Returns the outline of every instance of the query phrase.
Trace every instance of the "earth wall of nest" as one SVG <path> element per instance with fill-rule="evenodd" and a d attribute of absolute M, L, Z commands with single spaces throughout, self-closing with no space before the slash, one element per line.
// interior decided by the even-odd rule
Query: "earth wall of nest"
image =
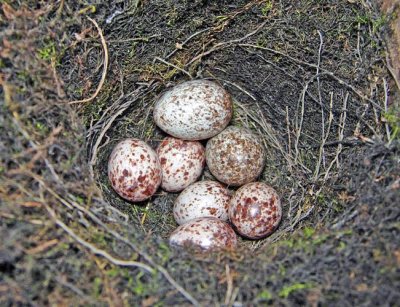
<path fill-rule="evenodd" d="M 0 53 L 1 83 L 1 188 L 0 301 L 6 305 L 92 304 L 109 305 L 187 305 L 191 304 L 237 306 L 264 304 L 283 305 L 393 304 L 399 300 L 397 275 L 400 256 L 398 243 L 399 161 L 397 80 L 395 63 L 387 60 L 386 34 L 390 33 L 390 22 L 396 18 L 396 7 L 382 13 L 364 1 L 301 1 L 158 1 L 121 1 L 109 5 L 86 1 L 57 1 L 41 4 L 31 1 L 1 2 L 0 26 L 2 46 Z M 237 253 L 217 253 L 205 256 L 170 249 L 165 238 L 176 225 L 170 212 L 175 195 L 160 192 L 148 202 L 132 206 L 115 195 L 106 178 L 106 163 L 113 146 L 124 137 L 139 137 L 154 146 L 165 136 L 152 122 L 152 108 L 157 97 L 172 86 L 191 78 L 209 78 L 223 85 L 234 97 L 235 112 L 232 124 L 247 127 L 262 135 L 268 153 L 267 166 L 260 179 L 273 185 L 282 196 L 284 207 L 283 221 L 275 234 L 262 241 L 241 240 Z M 95 95 L 95 99 L 84 102 L 72 103 Z M 106 56 L 99 29 L 107 46 Z M 103 75 L 106 57 L 110 64 Z M 206 170 L 203 179 L 213 178 Z"/>

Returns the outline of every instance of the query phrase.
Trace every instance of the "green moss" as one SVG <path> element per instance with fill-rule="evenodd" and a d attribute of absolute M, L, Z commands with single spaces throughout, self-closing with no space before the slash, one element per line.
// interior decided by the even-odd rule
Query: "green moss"
<path fill-rule="evenodd" d="M 359 24 L 364 25 L 369 24 L 371 21 L 371 16 L 369 15 L 360 15 L 358 14 L 355 18 L 355 22 Z"/>
<path fill-rule="evenodd" d="M 56 51 L 56 49 L 54 41 L 48 41 L 43 47 L 38 49 L 37 51 L 38 53 L 38 57 L 43 60 L 48 61 L 55 60 L 57 56 Z"/>
<path fill-rule="evenodd" d="M 44 124 L 40 122 L 36 122 L 35 125 L 36 130 L 41 134 L 44 135 L 48 134 L 49 130 L 49 128 Z"/>
<path fill-rule="evenodd" d="M 384 15 L 382 15 L 377 18 L 378 19 L 373 20 L 372 25 L 372 33 L 374 34 L 380 31 L 386 24 L 388 20 L 386 16 Z"/>
<path fill-rule="evenodd" d="M 303 230 L 303 234 L 306 239 L 307 237 L 307 239 L 312 237 L 315 232 L 315 229 L 310 227 L 305 227 Z"/>
<path fill-rule="evenodd" d="M 389 17 L 388 19 L 389 16 L 382 14 L 377 17 L 374 17 L 370 14 L 361 15 L 357 14 L 355 18 L 355 23 L 357 24 L 370 26 L 372 31 L 371 31 L 373 35 L 381 31 L 382 27 L 383 27 L 387 24 Z"/>
<path fill-rule="evenodd" d="M 171 27 L 174 26 L 178 17 L 178 13 L 175 7 L 171 10 L 172 11 L 167 12 L 165 16 L 167 17 L 167 22 L 166 24 Z"/>
<path fill-rule="evenodd" d="M 262 15 L 264 16 L 268 15 L 268 13 L 272 10 L 273 6 L 273 5 L 272 1 L 268 0 L 267 0 L 262 7 L 261 10 Z"/>
<path fill-rule="evenodd" d="M 151 121 L 149 126 L 148 124 L 144 134 L 146 140 L 147 139 L 151 139 L 153 137 L 155 130 L 155 126 Z"/>
<path fill-rule="evenodd" d="M 308 283 L 296 283 L 288 286 L 286 286 L 279 292 L 279 296 L 282 298 L 286 298 L 292 293 L 300 290 L 312 288 L 312 284 Z"/>
<path fill-rule="evenodd" d="M 144 294 L 145 290 L 145 285 L 142 283 L 141 278 L 142 278 L 144 274 L 143 272 L 139 272 L 137 276 L 136 274 L 135 282 L 131 283 L 131 288 L 133 292 L 137 295 L 141 295 Z"/>
<path fill-rule="evenodd" d="M 93 294 L 97 299 L 99 297 L 102 291 L 102 279 L 100 277 L 96 277 L 93 282 L 92 286 L 92 290 Z"/>
<path fill-rule="evenodd" d="M 83 87 L 79 87 L 77 88 L 73 90 L 75 91 L 73 91 L 75 95 L 82 96 L 83 92 Z"/>
<path fill-rule="evenodd" d="M 169 247 L 166 243 L 162 242 L 161 242 L 157 251 L 157 255 L 161 260 L 164 264 L 165 263 L 170 260 L 171 251 Z"/>
<path fill-rule="evenodd" d="M 390 108 L 389 109 L 383 116 L 386 121 L 390 127 L 391 132 L 390 133 L 390 141 L 392 141 L 396 139 L 400 139 L 400 108 L 394 106 Z"/>
<path fill-rule="evenodd" d="M 76 201 L 81 205 L 84 205 L 85 203 L 84 197 L 83 199 L 81 196 L 75 196 Z"/>
<path fill-rule="evenodd" d="M 257 296 L 258 299 L 265 300 L 271 300 L 273 296 L 272 295 L 268 290 L 265 289 L 261 291 Z"/>
<path fill-rule="evenodd" d="M 173 78 L 179 71 L 178 69 L 174 68 L 162 63 L 156 63 L 152 64 L 144 65 L 143 68 L 134 69 L 133 72 L 145 75 L 146 76 L 150 79 L 157 76 L 157 77 L 161 77 L 164 81 L 167 81 Z M 177 67 L 183 68 L 184 65 L 178 61 L 174 60 L 174 65 L 179 66 Z"/>
<path fill-rule="evenodd" d="M 279 264 L 279 268 L 278 271 L 279 275 L 284 276 L 285 276 L 286 272 L 286 268 L 281 264 Z"/>
<path fill-rule="evenodd" d="M 92 120 L 95 121 L 99 120 L 102 114 L 103 109 L 105 108 L 110 101 L 114 101 L 110 98 L 112 97 L 112 93 L 114 93 L 119 89 L 111 85 L 102 88 L 102 95 L 97 99 L 96 99 L 95 103 L 86 104 L 83 112 L 84 116 L 84 122 L 86 126 L 89 126 Z M 81 97 L 83 93 L 83 89 L 81 88 L 77 88 L 79 89 L 75 89 L 75 94 L 76 94 Z"/>
<path fill-rule="evenodd" d="M 346 243 L 342 241 L 341 240 L 337 249 L 339 251 L 341 251 L 345 249 L 347 245 L 346 244 Z"/>
<path fill-rule="evenodd" d="M 259 36 L 261 37 L 258 37 L 256 42 L 256 46 L 264 48 L 268 46 L 268 39 L 265 37 Z"/>
<path fill-rule="evenodd" d="M 141 271 L 135 275 L 133 275 L 131 271 L 126 270 L 125 272 L 125 276 L 128 280 L 128 284 L 127 288 L 129 288 L 132 293 L 136 296 L 145 296 L 152 295 L 154 291 L 157 291 L 156 275 L 150 280 L 144 280 L 145 273 Z"/>
<path fill-rule="evenodd" d="M 319 193 L 318 195 L 317 193 L 317 197 L 316 199 L 318 203 L 318 204 L 323 205 L 325 204 L 326 200 L 325 195 L 323 193 Z"/>
<path fill-rule="evenodd" d="M 111 278 L 114 278 L 120 275 L 120 269 L 118 267 L 115 267 L 111 268 L 112 269 L 106 271 L 106 275 Z"/>
<path fill-rule="evenodd" d="M 278 246 L 284 246 L 290 249 L 295 250 L 299 250 L 303 251 L 307 253 L 314 253 L 315 249 L 329 239 L 333 239 L 337 240 L 345 236 L 352 235 L 352 229 L 347 229 L 334 233 L 327 234 L 325 233 L 318 233 L 316 229 L 309 226 L 307 226 L 302 229 L 302 232 L 298 232 L 287 238 L 276 243 L 274 243 Z M 339 245 L 338 249 L 341 250 L 345 247 L 343 245 Z M 281 267 L 280 271 L 284 269 Z"/>
<path fill-rule="evenodd" d="M 17 72 L 17 78 L 22 81 L 25 82 L 29 81 L 30 80 L 30 76 L 29 72 L 25 70 L 22 70 Z"/>
<path fill-rule="evenodd" d="M 85 14 L 90 13 L 88 14 L 92 13 L 92 14 L 96 12 L 96 6 L 94 5 L 89 5 L 85 7 L 78 12 L 78 14 Z"/>
<path fill-rule="evenodd" d="M 95 242 L 97 244 L 101 244 L 102 246 L 106 246 L 107 244 L 106 238 L 105 237 L 103 233 L 98 232 L 94 232 L 92 233 L 93 235 L 93 242 Z"/>
<path fill-rule="evenodd" d="M 315 245 L 319 245 L 325 242 L 329 237 L 330 236 L 326 234 L 322 234 L 317 236 L 312 240 L 312 244 Z"/>

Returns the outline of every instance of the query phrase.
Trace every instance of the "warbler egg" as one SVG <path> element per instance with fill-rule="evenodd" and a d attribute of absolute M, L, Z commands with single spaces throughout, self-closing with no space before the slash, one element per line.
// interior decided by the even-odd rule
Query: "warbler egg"
<path fill-rule="evenodd" d="M 265 151 L 261 139 L 249 129 L 234 126 L 230 126 L 208 141 L 206 147 L 206 162 L 211 173 L 220 181 L 226 184 L 234 186 L 239 186 L 255 180 L 259 176 L 263 169 L 265 162 Z"/>
<path fill-rule="evenodd" d="M 154 120 L 157 126 L 167 133 L 178 138 L 188 140 L 200 140 L 209 138 L 217 134 L 227 126 L 232 116 L 233 111 L 231 97 L 225 89 L 216 83 L 208 80 L 194 80 L 179 84 L 162 95 L 160 99 L 156 102 L 154 109 Z"/>
<path fill-rule="evenodd" d="M 218 218 L 224 221 L 228 221 L 228 211 L 230 196 L 229 191 L 219 182 L 206 180 L 208 181 L 200 181 L 193 184 L 184 189 L 177 198 L 174 203 L 173 213 L 176 221 L 180 225 L 196 218 L 209 216 Z"/>
<path fill-rule="evenodd" d="M 161 186 L 165 190 L 171 192 L 176 192 L 182 190 L 198 179 L 202 172 L 205 164 L 205 150 L 202 144 L 197 141 L 187 141 L 171 137 L 166 137 L 160 144 L 157 150 L 158 155 L 161 166 L 163 176 Z"/>
<path fill-rule="evenodd" d="M 231 198 L 229 210 L 229 216 L 231 221 L 238 233 L 251 239 L 259 239 L 269 235 L 277 228 L 282 216 L 282 212 L 280 199 L 277 193 L 273 188 L 262 182 L 253 182 L 240 187 Z"/>
<path fill-rule="evenodd" d="M 125 139 L 117 144 L 111 153 L 108 164 L 108 176 L 114 190 L 123 198 L 133 202 L 138 202 L 150 198 L 157 190 L 161 182 L 162 175 L 159 161 L 157 155 L 153 149 L 143 141 L 136 139 Z"/>
<path fill-rule="evenodd" d="M 199 248 L 205 250 L 228 249 L 233 249 L 237 243 L 237 237 L 233 229 L 225 222 L 219 219 L 212 217 L 203 217 L 192 220 L 187 223 L 180 226 L 170 235 L 169 242 L 171 246 L 190 247 Z"/>

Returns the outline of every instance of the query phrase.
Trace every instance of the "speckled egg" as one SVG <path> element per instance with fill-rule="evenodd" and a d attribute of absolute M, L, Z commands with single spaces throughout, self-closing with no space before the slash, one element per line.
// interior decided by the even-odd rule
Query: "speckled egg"
<path fill-rule="evenodd" d="M 210 172 L 220 181 L 229 185 L 238 186 L 254 181 L 258 177 L 262 171 L 265 163 L 265 151 L 260 137 L 248 129 L 234 126 L 229 126 L 223 131 L 208 141 L 206 148 L 206 159 Z"/>
<path fill-rule="evenodd" d="M 226 90 L 215 82 L 204 80 L 194 80 L 179 84 L 167 92 L 156 102 L 154 110 L 154 120 L 157 126 L 167 133 L 178 138 L 188 140 L 200 140 L 209 138 L 217 134 L 227 126 L 232 116 L 232 101 L 230 96 Z"/>
<path fill-rule="evenodd" d="M 162 178 L 161 167 L 156 153 L 151 147 L 141 140 L 135 139 L 125 139 L 117 144 L 111 153 L 108 164 L 108 176 L 114 190 L 123 198 L 133 202 L 138 202 L 149 198 L 155 193 L 159 186 Z"/>
<path fill-rule="evenodd" d="M 255 182 L 244 185 L 238 189 L 231 199 L 229 210 L 229 216 L 232 223 L 238 232 L 239 233 L 244 236 L 251 239 L 259 239 L 269 235 L 277 228 L 282 216 L 282 212 L 280 199 L 276 191 L 271 187 L 264 183 L 259 182 Z"/>
<path fill-rule="evenodd" d="M 237 237 L 233 229 L 225 222 L 219 219 L 212 217 L 203 217 L 192 220 L 187 223 L 180 226 L 172 233 L 169 239 L 170 246 L 193 247 L 205 250 L 226 249 L 233 249 L 237 243 Z"/>
<path fill-rule="evenodd" d="M 201 217 L 215 217 L 225 221 L 228 221 L 228 210 L 230 198 L 230 193 L 221 183 L 214 181 L 200 181 L 189 186 L 184 190 L 180 194 L 175 201 L 173 211 L 174 217 L 177 223 L 181 225 L 193 219 Z"/>
<path fill-rule="evenodd" d="M 171 192 L 177 192 L 182 190 L 198 179 L 202 172 L 205 165 L 205 150 L 203 145 L 197 141 L 187 141 L 171 137 L 166 137 L 160 144 L 157 150 L 157 152 L 161 166 L 162 172 L 162 180 L 161 187 L 165 190 Z"/>

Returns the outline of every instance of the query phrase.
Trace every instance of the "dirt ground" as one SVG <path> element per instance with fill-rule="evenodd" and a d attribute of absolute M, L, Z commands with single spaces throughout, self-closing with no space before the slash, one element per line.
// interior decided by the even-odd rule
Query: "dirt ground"
<path fill-rule="evenodd" d="M 395 306 L 400 300 L 399 266 L 400 262 L 399 232 L 400 172 L 399 27 L 399 1 L 374 2 L 353 0 L 155 1 L 122 0 L 99 3 L 95 1 L 6 1 L 0 1 L 0 128 L 0 306 L 74 305 L 127 306 L 249 306 L 262 305 L 285 306 Z M 153 104 L 159 95 L 179 82 L 201 78 L 216 80 L 234 96 L 234 116 L 231 125 L 246 126 L 261 135 L 267 150 L 267 165 L 259 180 L 271 184 L 283 198 L 283 219 L 277 231 L 266 239 L 254 241 L 241 239 L 237 251 L 205 254 L 171 249 L 166 239 L 176 226 L 171 211 L 176 194 L 159 191 L 148 201 L 133 205 L 116 196 L 108 181 L 106 171 L 107 160 L 114 145 L 124 137 L 139 137 L 155 147 L 165 135 L 152 121 Z M 201 179 L 214 179 L 207 168 Z"/>

